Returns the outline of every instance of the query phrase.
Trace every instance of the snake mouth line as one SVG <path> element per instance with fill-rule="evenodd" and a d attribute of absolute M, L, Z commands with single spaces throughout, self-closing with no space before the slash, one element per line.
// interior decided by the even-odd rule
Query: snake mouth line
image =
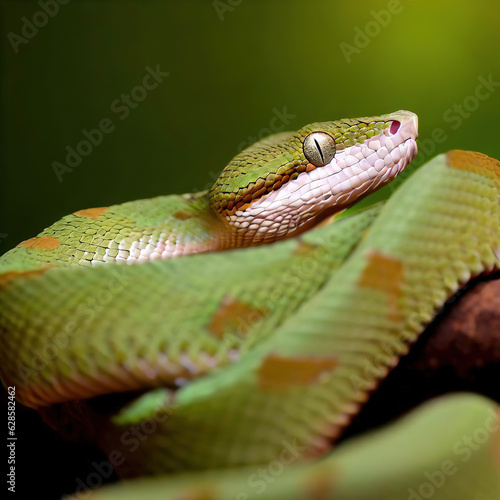
<path fill-rule="evenodd" d="M 263 196 L 255 201 L 244 210 L 237 211 L 230 219 L 233 228 L 242 239 L 254 245 L 296 235 L 315 225 L 326 217 L 344 209 L 391 181 L 407 166 L 417 153 L 416 132 L 411 129 L 410 137 L 394 139 L 383 134 L 377 135 L 360 145 L 350 147 L 338 152 L 334 160 L 327 166 L 302 173 L 295 179 L 290 181 L 279 190 Z M 398 134 L 409 132 L 401 125 L 398 129 Z"/>

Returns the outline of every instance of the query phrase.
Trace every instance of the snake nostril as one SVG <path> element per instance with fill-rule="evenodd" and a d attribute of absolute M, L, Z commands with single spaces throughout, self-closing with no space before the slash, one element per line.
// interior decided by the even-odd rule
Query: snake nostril
<path fill-rule="evenodd" d="M 393 135 L 397 133 L 401 125 L 401 124 L 399 121 L 395 120 L 393 121 L 392 122 L 390 128 L 390 134 Z"/>

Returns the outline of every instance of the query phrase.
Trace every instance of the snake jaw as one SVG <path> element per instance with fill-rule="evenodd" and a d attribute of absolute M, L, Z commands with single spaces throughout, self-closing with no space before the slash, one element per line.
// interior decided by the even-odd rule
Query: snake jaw
<path fill-rule="evenodd" d="M 323 167 L 307 169 L 278 189 L 262 196 L 243 208 L 228 216 L 228 223 L 236 234 L 236 238 L 241 246 L 254 245 L 269 242 L 300 233 L 321 221 L 325 217 L 341 210 L 393 180 L 417 154 L 416 140 L 418 136 L 418 117 L 409 111 L 401 111 L 380 117 L 389 123 L 380 133 L 368 138 L 363 142 L 338 150 L 333 159 Z"/>

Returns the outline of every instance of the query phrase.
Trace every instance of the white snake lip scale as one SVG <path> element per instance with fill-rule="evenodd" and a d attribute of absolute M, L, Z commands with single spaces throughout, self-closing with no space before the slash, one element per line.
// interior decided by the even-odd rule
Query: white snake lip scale
<path fill-rule="evenodd" d="M 436 490 L 436 497 L 469 500 L 481 489 L 481 500 L 500 499 L 498 434 L 484 425 L 499 414 L 495 401 L 472 395 L 443 396 L 373 434 L 344 433 L 346 428 L 361 411 L 399 361 L 413 349 L 445 303 L 470 277 L 500 270 L 500 161 L 472 151 L 450 151 L 423 165 L 386 200 L 307 232 L 295 239 L 248 249 L 255 242 L 238 236 L 286 223 L 292 233 L 330 208 L 337 211 L 392 180 L 416 156 L 417 117 L 406 110 L 387 115 L 316 123 L 260 141 L 231 160 L 211 190 L 187 195 L 172 195 L 73 212 L 0 257 L 0 377 L 5 387 L 16 387 L 16 402 L 36 409 L 64 434 L 82 432 L 109 457 L 121 455 L 114 464 L 120 477 L 164 476 L 123 484 L 97 498 L 133 498 L 230 500 L 256 497 L 261 492 L 242 489 L 266 471 L 277 480 L 260 499 L 425 499 L 433 478 L 445 478 L 445 463 L 460 466 Z M 496 361 L 462 348 L 458 351 L 472 362 L 471 366 L 488 368 Z M 261 205 L 249 224 L 230 225 L 232 215 L 249 213 Z M 473 459 L 458 461 L 459 450 L 472 454 L 468 438 L 475 439 Z M 464 364 L 439 341 L 438 346 L 457 367 Z M 281 213 L 270 223 L 262 215 L 273 209 Z M 400 402 L 396 390 L 389 397 Z"/>
<path fill-rule="evenodd" d="M 230 217 L 232 224 L 243 230 L 257 241 L 275 240 L 291 234 L 301 232 L 307 228 L 312 219 L 318 220 L 317 214 L 324 213 L 323 217 L 339 211 L 355 202 L 393 180 L 413 159 L 417 155 L 418 119 L 417 115 L 409 111 L 402 110 L 379 117 L 392 124 L 380 133 L 364 141 L 337 151 L 330 163 L 310 171 L 303 172 L 295 179 L 289 182 L 280 189 L 263 196 L 251 204 L 247 209 L 238 211 Z M 252 224 L 257 233 L 265 227 L 265 235 L 261 238 L 256 234 L 252 235 Z M 371 123 L 368 118 L 366 124 Z M 363 118 L 358 120 L 363 123 Z"/>
<path fill-rule="evenodd" d="M 115 249 L 106 249 L 104 259 L 132 263 L 237 247 L 253 246 L 294 236 L 309 229 L 329 216 L 346 208 L 394 179 L 417 154 L 418 116 L 409 111 L 401 110 L 381 116 L 313 123 L 293 132 L 281 133 L 275 142 L 260 145 L 263 150 L 256 152 L 255 145 L 236 156 L 226 167 L 210 192 L 198 194 L 201 209 L 197 212 L 190 209 L 184 225 L 178 219 L 173 226 L 167 225 L 165 230 L 155 229 L 156 235 L 135 232 L 118 242 L 118 254 L 114 258 Z M 195 234 L 188 229 L 197 218 L 206 231 Z"/>

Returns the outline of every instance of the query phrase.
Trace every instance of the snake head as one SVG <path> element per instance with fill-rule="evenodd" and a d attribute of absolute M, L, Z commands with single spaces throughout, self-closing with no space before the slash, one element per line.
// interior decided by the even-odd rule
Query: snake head
<path fill-rule="evenodd" d="M 386 115 L 312 123 L 295 132 L 277 134 L 259 142 L 240 153 L 228 164 L 209 193 L 211 207 L 219 217 L 230 229 L 232 243 L 244 246 L 260 244 L 295 235 L 315 225 L 326 217 L 342 210 L 393 180 L 417 154 L 418 120 L 416 115 L 408 111 L 398 111 Z"/>

